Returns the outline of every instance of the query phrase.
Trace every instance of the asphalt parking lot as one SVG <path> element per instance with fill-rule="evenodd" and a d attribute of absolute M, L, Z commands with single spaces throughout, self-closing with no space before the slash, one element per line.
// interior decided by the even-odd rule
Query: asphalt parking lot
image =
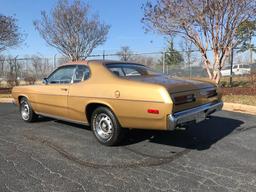
<path fill-rule="evenodd" d="M 0 104 L 0 191 L 20 192 L 61 191 L 73 192 L 92 191 L 201 191 L 256 191 L 256 116 L 252 116 L 238 113 L 226 112 L 219 112 L 210 119 L 184 131 L 165 132 L 134 130 L 130 132 L 122 146 L 114 147 L 104 147 L 97 142 L 89 128 L 56 120 L 43 118 L 34 123 L 28 124 L 20 119 L 17 108 L 10 104 Z"/>

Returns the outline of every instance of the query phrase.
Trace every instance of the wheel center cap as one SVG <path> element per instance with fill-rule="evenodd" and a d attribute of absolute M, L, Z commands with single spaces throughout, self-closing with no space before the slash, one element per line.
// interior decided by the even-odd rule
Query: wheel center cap
<path fill-rule="evenodd" d="M 108 126 L 107 126 L 106 122 L 103 121 L 101 124 L 101 127 L 103 131 L 107 131 L 108 130 Z"/>

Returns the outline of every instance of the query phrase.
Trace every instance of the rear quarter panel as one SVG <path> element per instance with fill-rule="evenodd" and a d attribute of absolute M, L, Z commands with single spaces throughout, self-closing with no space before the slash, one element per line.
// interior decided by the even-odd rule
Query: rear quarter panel
<path fill-rule="evenodd" d="M 69 113 L 72 119 L 89 123 L 85 115 L 85 109 L 88 104 L 93 103 L 99 103 L 108 106 L 116 115 L 122 127 L 130 128 L 153 129 L 166 129 L 167 115 L 172 111 L 172 102 L 168 93 L 165 88 L 159 85 L 152 84 L 132 81 L 119 78 L 110 73 L 103 65 L 93 65 L 91 68 L 91 78 L 86 81 L 70 86 L 69 97 L 68 98 Z M 146 111 L 149 109 L 159 109 L 159 114 L 151 114 Z"/>

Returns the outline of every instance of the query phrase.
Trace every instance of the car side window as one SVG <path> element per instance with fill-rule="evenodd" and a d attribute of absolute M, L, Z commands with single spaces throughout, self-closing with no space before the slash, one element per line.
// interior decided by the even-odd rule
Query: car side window
<path fill-rule="evenodd" d="M 89 78 L 90 72 L 88 67 L 83 65 L 78 65 L 76 68 L 74 75 L 74 77 L 73 82 L 76 83 L 83 81 Z"/>
<path fill-rule="evenodd" d="M 72 83 L 72 80 L 75 68 L 77 67 L 75 66 L 64 66 L 66 67 L 62 67 L 58 69 L 52 74 L 50 76 L 48 79 L 48 83 L 51 84 L 65 84 Z"/>
<path fill-rule="evenodd" d="M 250 65 L 245 65 L 247 64 L 243 65 L 242 64 L 242 68 L 250 68 Z"/>
<path fill-rule="evenodd" d="M 130 67 L 132 68 L 126 67 L 123 68 L 123 69 L 125 73 L 126 76 L 141 76 L 141 73 L 137 70 L 135 69 L 137 68 L 134 68 Z"/>
<path fill-rule="evenodd" d="M 110 68 L 109 68 L 115 75 L 120 76 L 125 76 L 123 71 L 121 67 L 112 67 Z"/>

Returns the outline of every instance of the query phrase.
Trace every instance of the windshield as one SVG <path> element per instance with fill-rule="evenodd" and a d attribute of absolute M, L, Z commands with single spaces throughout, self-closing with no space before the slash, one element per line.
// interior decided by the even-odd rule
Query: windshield
<path fill-rule="evenodd" d="M 118 76 L 123 77 L 141 76 L 148 76 L 161 75 L 161 74 L 157 72 L 150 68 L 143 65 L 137 64 L 119 63 L 121 64 L 115 63 L 113 64 L 106 64 L 107 68 L 113 73 Z"/>
<path fill-rule="evenodd" d="M 250 66 L 245 64 L 246 65 L 242 65 L 241 68 L 250 68 Z"/>

